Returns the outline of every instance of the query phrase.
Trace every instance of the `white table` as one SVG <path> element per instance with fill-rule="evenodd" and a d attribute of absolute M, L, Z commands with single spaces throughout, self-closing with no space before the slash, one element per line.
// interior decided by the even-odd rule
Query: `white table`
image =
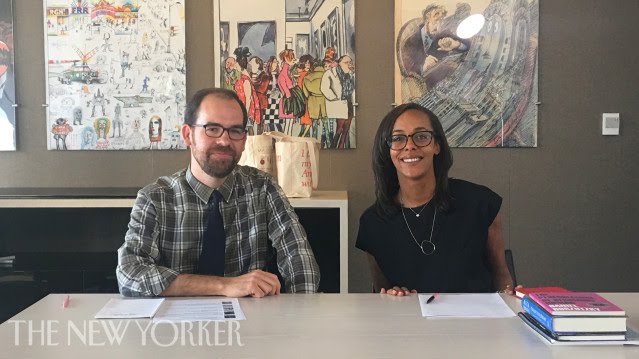
<path fill-rule="evenodd" d="M 239 328 L 231 327 L 234 337 L 232 346 L 224 332 L 218 346 L 197 343 L 197 330 L 192 331 L 195 345 L 190 345 L 187 336 L 176 335 L 176 327 L 165 323 L 156 325 L 153 335 L 157 342 L 153 342 L 150 329 L 142 346 L 142 331 L 131 323 L 120 344 L 97 346 L 83 345 L 75 334 L 66 332 L 70 321 L 80 328 L 84 323 L 101 323 L 91 318 L 114 294 L 72 294 L 69 307 L 61 309 L 64 294 L 51 294 L 10 320 L 13 321 L 23 321 L 19 328 L 20 344 L 16 345 L 16 322 L 8 321 L 0 325 L 0 358 L 154 358 L 294 358 L 413 358 L 417 357 L 442 358 L 594 358 L 598 359 L 639 358 L 639 347 L 566 347 L 550 346 L 532 333 L 518 317 L 495 319 L 429 319 L 421 317 L 417 296 L 399 298 L 376 294 L 323 294 L 311 295 L 289 294 L 259 299 L 241 298 L 240 303 L 248 320 L 239 322 Z M 605 293 L 602 295 L 625 309 L 630 316 L 628 324 L 639 329 L 639 293 Z M 55 321 L 59 332 L 50 337 L 58 346 L 41 345 L 39 333 L 35 335 L 33 345 L 28 346 L 26 325 L 30 321 L 39 327 L 44 323 Z M 97 327 L 93 343 L 109 342 L 101 327 Z M 503 297 L 514 311 L 519 311 L 519 300 L 513 297 Z M 148 319 L 136 322 L 143 328 L 150 323 Z M 174 345 L 163 347 L 174 340 L 178 340 Z M 237 333 L 243 346 L 238 346 Z M 208 328 L 213 333 L 213 324 Z M 210 334 L 212 345 L 214 335 Z M 66 344 L 71 337 L 71 345 Z M 187 339 L 181 344 L 182 337 Z"/>

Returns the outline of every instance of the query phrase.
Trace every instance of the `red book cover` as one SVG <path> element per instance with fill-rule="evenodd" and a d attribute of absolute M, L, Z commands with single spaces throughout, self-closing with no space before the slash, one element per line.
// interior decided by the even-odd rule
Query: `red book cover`
<path fill-rule="evenodd" d="M 554 287 L 550 286 L 548 287 L 535 287 L 525 288 L 527 287 L 517 288 L 515 291 L 516 296 L 521 299 L 522 298 L 526 295 L 533 293 L 544 292 L 570 292 L 570 291 L 564 288 L 560 287 Z"/>
<path fill-rule="evenodd" d="M 581 292 L 541 292 L 537 293 L 532 293 L 528 296 L 543 309 L 553 316 L 625 316 L 625 311 L 602 297 L 595 293 Z"/>

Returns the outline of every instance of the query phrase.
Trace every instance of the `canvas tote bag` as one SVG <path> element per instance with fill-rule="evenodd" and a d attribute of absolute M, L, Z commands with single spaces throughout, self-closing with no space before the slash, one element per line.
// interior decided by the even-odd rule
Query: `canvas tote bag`
<path fill-rule="evenodd" d="M 239 161 L 238 164 L 248 166 L 254 167 L 272 175 L 272 176 L 276 176 L 275 165 L 275 152 L 273 144 L 273 138 L 267 134 L 263 134 L 259 135 L 247 136 L 246 141 L 245 148 Z"/>
<path fill-rule="evenodd" d="M 313 138 L 292 137 L 276 131 L 267 133 L 276 140 L 275 146 L 277 181 L 282 188 L 287 197 L 311 197 L 313 189 L 317 188 L 319 175 L 319 141 Z"/>

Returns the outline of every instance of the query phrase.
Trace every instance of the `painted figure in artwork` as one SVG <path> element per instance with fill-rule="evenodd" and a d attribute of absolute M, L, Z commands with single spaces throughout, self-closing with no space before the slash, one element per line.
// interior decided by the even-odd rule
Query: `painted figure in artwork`
<path fill-rule="evenodd" d="M 150 144 L 149 149 L 160 149 L 159 145 L 160 145 L 162 138 L 162 120 L 159 116 L 155 115 L 150 118 L 149 123 L 148 131 Z"/>
<path fill-rule="evenodd" d="M 90 126 L 86 126 L 82 131 L 81 138 L 81 149 L 86 150 L 96 149 L 97 141 L 96 134 L 94 128 Z"/>
<path fill-rule="evenodd" d="M 349 56 L 345 55 L 339 58 L 336 66 L 325 71 L 322 78 L 321 90 L 326 99 L 327 115 L 330 118 L 336 119 L 336 131 L 331 143 L 331 148 L 350 148 L 349 137 L 350 126 L 353 116 L 354 68 L 352 59 Z"/>
<path fill-rule="evenodd" d="M 279 117 L 285 120 L 285 133 L 292 136 L 292 126 L 294 120 L 304 115 L 306 108 L 306 100 L 301 90 L 293 78 L 294 71 L 292 68 L 296 60 L 294 51 L 290 49 L 280 51 L 279 55 L 282 65 L 277 81 L 278 87 L 282 94 L 282 99 L 279 108 Z"/>
<path fill-rule="evenodd" d="M 75 107 L 73 110 L 73 125 L 82 125 L 83 113 L 83 111 L 81 107 Z"/>
<path fill-rule="evenodd" d="M 264 111 L 263 122 L 265 131 L 278 131 L 282 133 L 283 129 L 282 125 L 284 121 L 279 118 L 279 104 L 282 98 L 281 93 L 277 85 L 277 78 L 279 74 L 279 62 L 276 56 L 271 56 L 266 63 L 265 68 L 268 73 L 270 78 L 267 89 L 267 105 Z"/>
<path fill-rule="evenodd" d="M 470 48 L 470 42 L 466 39 L 461 39 L 442 25 L 447 15 L 447 10 L 443 6 L 436 4 L 430 4 L 422 12 L 421 24 L 406 23 L 400 33 L 399 43 L 400 49 L 400 65 L 405 76 L 411 75 L 424 78 L 427 88 L 431 88 L 455 70 L 462 57 Z"/>
<path fill-rule="evenodd" d="M 248 65 L 248 59 L 251 54 L 247 47 L 238 47 L 234 52 L 239 69 L 241 72 L 240 77 L 236 83 L 234 89 L 245 106 L 249 117 L 248 130 L 248 135 L 252 135 L 256 132 L 253 130 L 260 126 L 261 118 L 260 103 L 249 73 L 247 69 Z"/>
<path fill-rule="evenodd" d="M 248 65 L 248 70 L 250 74 L 251 80 L 255 89 L 256 95 L 260 105 L 260 121 L 261 125 L 257 127 L 256 133 L 260 134 L 265 125 L 263 121 L 264 119 L 264 114 L 268 105 L 268 95 L 269 85 L 271 81 L 271 75 L 264 69 L 264 62 L 261 58 L 254 56 L 250 58 Z"/>
<path fill-rule="evenodd" d="M 335 136 L 333 139 L 333 148 L 350 148 L 350 135 L 349 137 L 350 128 L 354 113 L 353 107 L 354 81 L 354 64 L 351 58 L 347 55 L 343 55 L 338 60 L 338 65 L 333 69 L 335 69 L 341 85 L 341 100 L 346 101 L 347 109 L 347 116 L 345 119 L 337 118 L 336 123 L 336 129 Z"/>
<path fill-rule="evenodd" d="M 101 108 L 102 116 L 106 116 L 106 104 L 110 103 L 111 102 L 107 99 L 106 99 L 104 94 L 100 92 L 102 91 L 100 91 L 99 87 L 97 91 L 93 96 L 93 100 L 87 101 L 87 107 L 90 106 L 92 107 L 92 112 L 91 117 L 95 116 L 95 111 L 98 106 Z"/>
<path fill-rule="evenodd" d="M 240 76 L 240 70 L 236 68 L 236 59 L 232 57 L 228 57 L 225 61 L 224 73 L 224 77 L 222 83 L 222 87 L 233 91 L 235 87 L 235 83 L 239 80 Z"/>
<path fill-rule="evenodd" d="M 305 77 L 311 70 L 313 64 L 315 60 L 311 55 L 306 54 L 301 56 L 295 70 L 296 72 L 296 78 L 298 87 L 301 89 L 303 88 L 303 82 Z M 309 103 L 305 102 L 305 110 L 304 114 L 300 118 L 300 123 L 301 127 L 299 132 L 298 137 L 309 137 L 312 132 L 313 137 L 317 138 L 316 132 L 316 128 L 313 128 L 313 131 L 310 131 L 312 123 L 311 118 L 309 114 L 308 104 Z"/>
<path fill-rule="evenodd" d="M 118 132 L 118 136 L 116 137 L 121 137 L 121 134 L 123 125 L 123 121 L 121 115 L 122 109 L 120 103 L 117 103 L 114 111 L 113 124 L 113 132 L 111 136 L 112 138 L 115 137 L 116 130 Z"/>
<path fill-rule="evenodd" d="M 302 82 L 302 87 L 305 97 L 307 97 L 307 104 L 308 112 L 312 122 L 313 137 L 317 138 L 317 130 L 320 120 L 322 123 L 322 134 L 320 140 L 320 144 L 322 148 L 326 148 L 330 147 L 330 143 L 327 138 L 327 126 L 326 100 L 321 91 L 321 83 L 323 75 L 325 71 L 324 66 L 325 60 L 314 63 L 312 71 L 305 76 Z"/>
<path fill-rule="evenodd" d="M 53 137 L 56 142 L 56 150 L 67 150 L 66 139 L 69 133 L 73 132 L 73 128 L 68 123 L 67 119 L 63 118 L 57 118 L 53 126 L 51 131 L 53 135 Z"/>
<path fill-rule="evenodd" d="M 105 117 L 97 118 L 94 122 L 94 128 L 96 132 L 98 140 L 107 140 L 107 135 L 110 129 L 111 124 L 109 119 Z"/>
<path fill-rule="evenodd" d="M 127 136 L 126 141 L 128 147 L 135 150 L 139 150 L 144 148 L 146 142 L 145 137 L 141 131 L 142 126 L 140 118 L 135 118 L 133 121 L 130 135 Z"/>

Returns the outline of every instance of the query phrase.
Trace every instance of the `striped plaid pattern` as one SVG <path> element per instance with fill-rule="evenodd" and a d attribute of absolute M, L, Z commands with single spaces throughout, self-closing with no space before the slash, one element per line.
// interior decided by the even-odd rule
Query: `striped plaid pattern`
<path fill-rule="evenodd" d="M 118 251 L 119 260 L 116 272 L 121 294 L 128 296 L 158 296 L 179 273 L 196 273 L 209 209 L 208 202 L 213 190 L 197 180 L 188 168 L 169 176 L 164 176 L 139 191 L 132 213 L 124 243 Z M 315 292 L 319 284 L 319 269 L 303 228 L 282 190 L 269 175 L 251 167 L 237 166 L 218 190 L 223 197 L 220 205 L 226 236 L 225 263 L 225 277 L 242 275 L 257 269 L 265 270 L 275 254 L 268 251 L 269 241 L 277 255 L 277 266 L 285 282 L 286 289 L 290 292 Z"/>

